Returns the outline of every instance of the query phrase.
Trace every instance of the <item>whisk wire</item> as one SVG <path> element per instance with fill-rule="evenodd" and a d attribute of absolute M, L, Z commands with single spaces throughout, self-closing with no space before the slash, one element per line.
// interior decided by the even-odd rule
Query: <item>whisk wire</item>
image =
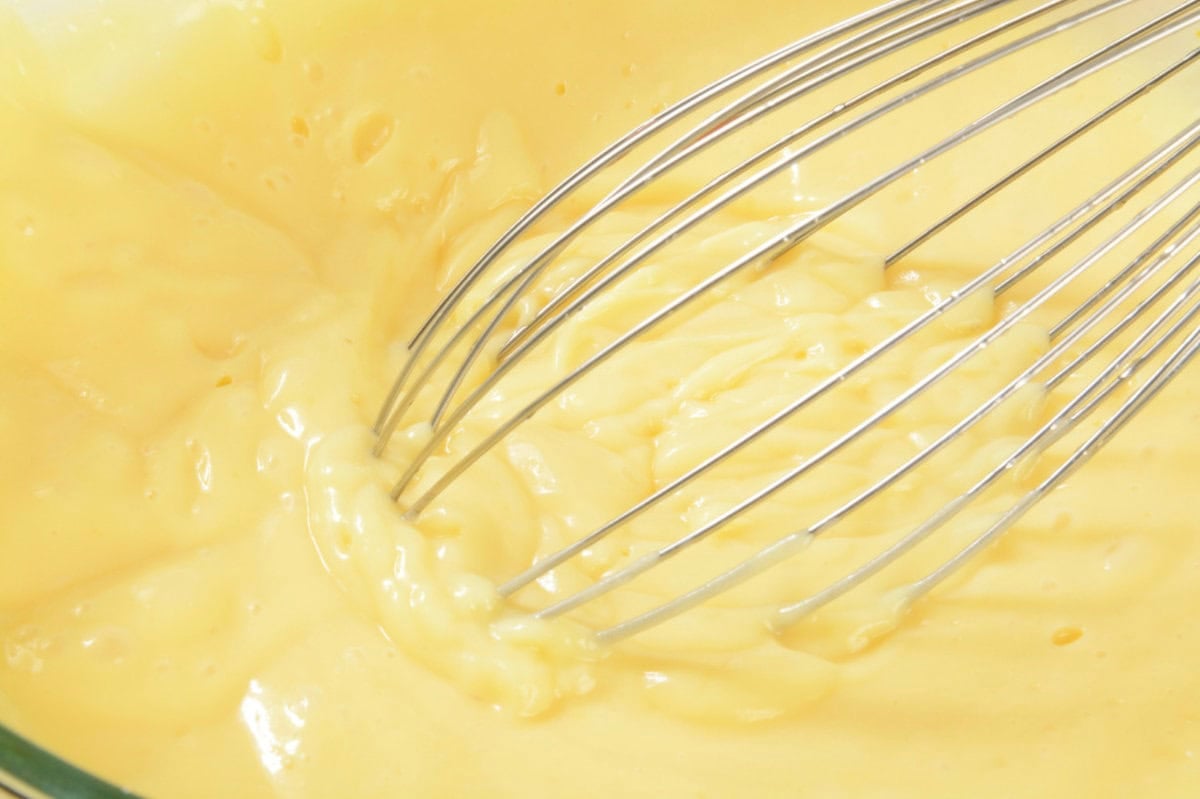
<path fill-rule="evenodd" d="M 741 127 L 730 123 L 740 113 L 831 62 L 830 55 L 840 53 L 847 46 L 945 4 L 948 0 L 915 4 L 919 7 L 871 27 L 847 43 L 843 43 L 788 70 L 785 74 L 750 92 L 701 122 L 624 180 L 585 215 L 493 292 L 438 352 L 410 385 L 408 380 L 431 337 L 453 307 L 515 239 L 568 193 L 610 162 L 627 154 L 634 144 L 641 141 L 643 131 L 657 130 L 675 119 L 669 111 L 628 135 L 629 148 L 622 139 L 564 182 L 517 222 L 468 272 L 439 305 L 419 331 L 410 348 L 410 355 L 388 395 L 375 426 L 378 437 L 375 453 L 379 455 L 406 410 L 411 406 L 416 394 L 449 355 L 488 313 L 494 309 L 531 271 L 539 274 L 547 263 L 592 222 L 660 174 Z M 741 83 L 724 79 L 712 85 L 713 92 L 702 91 L 678 104 L 680 116 Z M 960 22 L 999 4 L 993 0 L 972 0 L 952 8 Z M 449 398 L 461 382 L 461 374 L 478 355 L 468 354 L 462 370 L 456 374 L 431 418 L 436 422 L 442 418 Z M 829 72 L 789 95 L 791 100 L 838 77 L 843 70 Z M 760 64 L 761 72 L 810 48 L 784 48 L 778 60 L 767 58 Z M 1071 0 L 1056 0 L 1019 18 L 1023 21 Z M 906 42 L 941 31 L 946 25 L 923 29 L 920 37 L 909 36 Z M 873 55 L 878 58 L 900 48 L 895 45 Z M 1007 22 L 986 36 L 998 35 L 1010 26 Z M 1112 0 L 1105 9 L 1121 5 L 1131 0 Z M 977 37 L 963 45 L 967 48 L 977 45 L 984 37 Z M 815 37 L 813 47 L 831 37 Z M 678 150 L 689 145 L 686 153 L 681 156 Z M 501 309 L 494 317 L 501 317 L 507 312 Z M 407 397 L 401 392 L 408 385 Z M 854 53 L 863 51 L 861 43 Z M 835 116 L 845 111 L 834 109 Z"/>
<path fill-rule="evenodd" d="M 1170 203 L 1200 181 L 1200 170 L 1197 170 L 1082 260 L 1060 274 L 1043 289 L 979 337 L 850 430 L 774 481 L 695 530 L 659 549 L 644 561 L 631 567 L 638 574 L 695 544 L 732 520 L 739 517 L 840 452 L 940 381 L 973 356 L 983 352 L 1009 330 L 1027 318 Z M 1067 344 L 1073 343 L 1076 337 L 1069 337 L 1065 343 L 1053 348 L 1003 389 L 893 473 L 858 495 L 805 533 L 814 536 L 838 522 L 851 511 L 860 507 L 960 436 L 1046 364 L 1048 356 L 1058 357 Z M 572 610 L 629 581 L 620 569 L 607 575 L 580 592 L 557 602 L 537 613 L 539 617 L 550 618 Z"/>
<path fill-rule="evenodd" d="M 626 201 L 686 162 L 788 105 L 886 58 L 1008 4 L 1014 0 L 909 0 L 893 2 L 786 46 L 685 98 L 619 139 L 572 174 L 522 216 L 475 262 L 419 329 L 375 423 L 379 453 L 420 397 L 434 391 L 427 437 L 392 488 L 398 501 L 471 413 L 525 357 L 596 299 L 678 239 L 787 170 L 944 87 L 1070 30 L 1131 4 L 1134 0 L 1099 0 L 1079 10 L 1067 9 L 1083 0 L 1050 0 L 985 27 L 837 103 L 708 179 L 563 283 L 502 341 L 495 341 L 502 325 L 576 239 Z M 904 589 L 909 602 L 945 580 L 1102 447 L 1193 358 L 1200 347 L 1200 277 L 1180 289 L 1200 264 L 1200 206 L 1197 201 L 1048 328 L 1048 348 L 1017 375 L 900 464 L 812 524 L 778 538 L 732 567 L 682 593 L 597 632 L 599 641 L 617 641 L 678 615 L 791 557 L 944 451 L 1030 384 L 1046 395 L 1099 359 L 1099 371 L 1040 427 L 972 485 L 870 558 L 808 595 L 776 609 L 768 624 L 781 631 L 887 568 L 965 510 L 1020 465 L 1040 456 L 1093 416 L 1125 386 L 1134 389 L 1060 464 L 957 552 Z M 662 503 L 874 364 L 973 296 L 986 291 L 994 301 L 1057 259 L 1069 258 L 1043 285 L 951 355 L 800 462 L 685 533 L 617 566 L 532 614 L 552 619 L 600 598 L 704 540 L 855 444 L 1037 314 L 1200 186 L 1200 166 L 1156 195 L 1081 256 L 1067 254 L 1200 147 L 1200 117 L 1046 227 L 732 441 L 589 532 L 531 564 L 498 586 L 500 596 L 511 596 Z M 540 388 L 447 462 L 406 504 L 404 516 L 415 521 L 453 483 L 529 418 L 644 334 L 752 265 L 768 264 L 907 175 L 1056 94 L 1200 22 L 1200 0 L 1186 0 L 1128 30 L 812 212 L 783 224 L 781 229 L 709 272 Z M 1200 60 L 1198 47 L 1175 59 L 959 203 L 884 258 L 885 269 L 899 262 L 1052 158 Z M 583 185 L 677 123 L 685 128 L 485 293 L 480 304 L 449 332 L 444 328 L 504 253 Z M 487 371 L 467 390 L 466 381 L 487 354 Z M 976 56 L 972 51 L 1011 33 L 1013 37 Z M 1127 334 L 1133 338 L 1109 359 L 1100 359 Z M 1023 34 L 1023 27 L 1056 12 L 1058 17 Z M 433 380 L 444 371 L 450 376 L 440 387 Z"/>
<path fill-rule="evenodd" d="M 507 314 L 545 272 L 564 248 L 597 220 L 611 211 L 616 205 L 682 163 L 759 118 L 850 71 L 979 14 L 1007 0 L 967 0 L 946 11 L 847 49 L 853 42 L 836 45 L 829 50 L 811 58 L 703 120 L 619 184 L 504 283 L 476 310 L 460 330 L 471 331 L 490 312 L 492 317 L 456 369 L 432 414 L 431 423 L 436 429 L 469 372 Z M 789 166 L 790 160 L 758 175 L 756 180 L 748 181 L 684 223 L 641 252 L 647 257 L 707 216 L 713 209 L 723 207 Z M 459 333 L 435 355 L 423 377 L 431 376 L 460 340 Z M 1112 0 L 1084 17 L 1088 19 L 1131 0 Z M 409 392 L 417 390 L 424 382 L 418 379 Z M 627 274 L 632 265 L 626 264 L 620 274 Z M 682 206 L 676 206 L 667 218 L 677 213 Z M 801 153 L 791 161 L 798 160 L 809 153 Z M 898 21 L 907 21 L 909 15 L 902 15 Z M 871 28 L 862 37 L 876 32 Z M 879 27 L 897 23 L 895 19 Z"/>
<path fill-rule="evenodd" d="M 395 406 L 417 361 L 452 309 L 476 283 L 483 273 L 527 231 L 568 196 L 597 174 L 624 157 L 639 144 L 716 97 L 815 47 L 883 20 L 885 26 L 890 14 L 912 9 L 918 12 L 944 5 L 948 0 L 891 0 L 783 47 L 736 70 L 680 100 L 616 140 L 566 178 L 529 209 L 501 236 L 451 289 L 417 331 L 409 346 L 410 355 L 390 389 L 373 427 L 381 443 L 375 450 L 379 455 L 396 425 L 388 420 L 396 416 Z"/>
<path fill-rule="evenodd" d="M 1175 336 L 1200 312 L 1200 306 L 1194 307 L 1151 347 L 1147 353 L 1129 364 L 1137 351 L 1188 300 L 1200 290 L 1200 280 L 1178 296 L 1162 314 L 1077 395 L 1013 453 L 967 491 L 939 508 L 928 520 L 866 564 L 815 595 L 781 609 L 770 622 L 776 630 L 784 629 L 849 591 L 894 562 L 966 508 L 1020 462 L 1042 450 L 1071 430 Z M 1117 306 L 1115 301 L 1072 336 L 1050 350 L 1004 388 L 917 455 L 859 495 L 807 529 L 788 535 L 711 581 L 656 608 L 598 633 L 598 639 L 610 643 L 672 618 L 758 574 L 794 552 L 859 508 L 949 444 L 1012 394 Z M 1122 332 L 1200 263 L 1200 252 L 1113 328 Z M 967 560 L 956 557 L 930 575 L 915 582 L 910 599 L 931 589 Z M 1003 527 L 993 526 L 976 540 L 989 541 L 1033 504 L 1025 497 L 1013 507 L 1021 512 L 1002 515 Z M 1093 355 L 1094 351 L 1077 356 L 1068 368 L 1077 368 Z M 649 556 L 635 566 L 635 576 L 652 567 Z M 1188 244 L 1200 236 L 1200 226 L 1194 226 L 1185 239 Z M 1165 256 L 1154 268 L 1144 271 L 1142 280 L 1167 261 Z M 538 615 L 551 616 L 579 605 L 573 605 Z M 614 586 L 628 582 L 632 577 L 615 576 Z M 1142 281 L 1135 281 L 1121 297 L 1127 296 Z M 1116 375 L 1117 379 L 1101 390 L 1102 384 Z M 1200 206 L 1195 206 L 1189 216 L 1200 215 Z M 589 601 L 603 593 L 598 591 L 582 601 Z M 1048 490 L 1053 482 L 1030 493 Z M 1056 469 L 1060 481 L 1067 473 Z M 974 542 L 963 551 L 982 545 Z"/>
<path fill-rule="evenodd" d="M 631 521 L 705 474 L 801 411 L 839 385 L 990 283 L 1021 258 L 1103 203 L 1102 211 L 1093 215 L 1058 245 L 1032 262 L 1039 265 L 1119 208 L 1131 196 L 1191 151 L 1200 140 L 1200 122 L 1182 132 L 1097 194 L 1017 250 L 948 295 L 941 301 L 778 412 L 688 471 L 658 489 L 600 527 L 566 547 L 540 559 L 526 570 L 499 586 L 499 594 L 507 596 L 599 541 L 622 525 Z M 1027 171 L 1034 161 L 1040 161 L 1067 142 L 1071 141 L 1199 57 L 1198 51 L 1160 73 L 1144 86 L 1125 96 L 995 183 L 992 187 L 1009 184 L 1014 173 Z M 1112 199 L 1117 189 L 1140 174 L 1141 180 Z M 1006 282 L 994 290 L 994 296 L 1001 296 L 1012 284 Z M 946 217 L 937 224 L 943 228 L 949 224 Z M 1059 332 L 1057 326 L 1051 332 L 1052 339 Z"/>
<path fill-rule="evenodd" d="M 1155 18 L 982 116 L 945 139 L 800 222 L 796 223 L 711 275 L 627 331 L 523 407 L 453 465 L 420 497 L 408 505 L 407 516 L 414 519 L 450 484 L 496 444 L 562 392 L 623 349 L 625 345 L 706 293 L 709 289 L 757 262 L 774 258 L 809 238 L 812 234 L 906 174 L 1052 94 L 1057 93 L 1098 71 L 1194 22 L 1193 16 L 1182 16 L 1183 9 L 1176 9 Z M 516 363 L 515 358 L 500 363 L 432 435 L 394 486 L 393 497 L 398 499 L 432 453 L 442 446 L 452 430 Z M 609 285 L 616 271 L 584 293 L 586 299 Z M 541 328 L 526 345 L 535 346 L 555 328 L 549 326 Z M 995 52 L 1009 54 L 1008 47 Z M 483 337 L 473 349 L 481 349 Z M 1193 11 L 1198 2 L 1187 3 Z"/>
<path fill-rule="evenodd" d="M 992 27 L 958 44 L 946 49 L 846 100 L 795 129 L 779 140 L 714 178 L 653 221 L 591 267 L 538 311 L 528 323 L 516 329 L 499 351 L 499 358 L 517 357 L 526 350 L 521 346 L 535 329 L 544 323 L 547 317 L 558 318 L 557 313 L 597 276 L 651 233 L 716 189 L 831 121 L 929 70 L 1006 32 L 1075 0 L 1053 0 Z M 689 223 L 672 228 L 671 234 L 656 241 L 657 247 L 649 247 L 634 259 L 635 265 L 691 227 L 695 220 L 704 220 L 705 213 L 724 206 L 747 192 L 743 191 L 729 197 L 727 202 L 706 206 L 705 211 L 689 218 Z M 813 148 L 796 154 L 782 163 L 781 168 L 788 168 L 820 148 Z M 830 80 L 863 65 L 856 63 L 838 68 L 826 77 Z M 779 170 L 772 170 L 745 188 L 748 191 L 776 174 Z M 696 150 L 690 147 L 672 165 L 695 154 Z M 572 303 L 572 310 L 579 308 L 586 298 L 579 298 L 580 302 Z M 1115 0 L 1114 7 L 1125 0 Z M 930 33 L 922 31 L 921 38 Z M 626 267 L 621 274 L 629 272 Z"/>
<path fill-rule="evenodd" d="M 1129 0 L 1110 0 L 956 68 L 826 134 L 777 163 L 740 182 L 657 237 L 619 268 L 585 291 L 572 306 L 578 308 L 684 233 L 793 165 L 915 100 L 1018 51 L 1123 5 Z M 724 137 L 781 105 L 799 98 L 812 88 L 837 76 L 825 75 L 809 84 L 801 84 L 729 121 L 719 116 L 711 123 L 703 123 L 702 128 L 709 131 L 704 137 L 646 171 L 645 167 L 623 183 L 531 261 L 510 283 L 515 285 L 457 368 L 432 417 L 435 428 L 454 395 L 505 317 L 545 271 L 563 247 L 596 219 L 611 210 L 617 202 Z M 945 26 L 922 27 L 919 34 L 883 48 L 908 46 L 915 39 L 925 38 Z M 660 226 L 683 209 L 681 203 L 666 213 L 654 226 Z M 527 345 L 532 346 L 544 339 L 544 335 L 529 339 Z M 874 188 L 864 199 L 894 181 L 889 181 Z M 562 313 L 560 320 L 568 319 L 571 313 Z M 780 247 L 777 256 L 791 247 Z M 780 150 L 791 140 L 785 137 Z M 473 327 L 473 319 L 463 328 Z M 558 325 L 548 325 L 550 333 Z"/>

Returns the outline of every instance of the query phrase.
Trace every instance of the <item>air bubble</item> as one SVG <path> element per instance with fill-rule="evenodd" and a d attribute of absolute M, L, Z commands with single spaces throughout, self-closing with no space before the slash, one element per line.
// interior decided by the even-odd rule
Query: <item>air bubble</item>
<path fill-rule="evenodd" d="M 261 58 L 269 63 L 279 63 L 282 59 L 283 48 L 278 33 L 272 24 L 255 15 L 250 21 L 252 40 L 255 48 Z"/>
<path fill-rule="evenodd" d="M 1051 637 L 1052 643 L 1056 646 L 1066 646 L 1082 638 L 1083 632 L 1080 628 L 1072 626 L 1066 626 L 1055 630 Z"/>
<path fill-rule="evenodd" d="M 376 156 L 384 147 L 391 137 L 393 129 L 393 122 L 391 117 L 381 112 L 371 112 L 358 120 L 354 125 L 351 137 L 352 152 L 355 160 L 360 164 L 366 164 Z"/>

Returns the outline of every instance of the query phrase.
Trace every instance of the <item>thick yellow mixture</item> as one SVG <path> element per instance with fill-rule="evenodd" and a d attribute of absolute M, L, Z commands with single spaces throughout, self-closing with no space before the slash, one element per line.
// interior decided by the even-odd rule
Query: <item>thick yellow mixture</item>
<path fill-rule="evenodd" d="M 993 391 L 1048 345 L 1038 319 L 1018 326 L 945 389 L 894 420 L 818 478 L 803 481 L 677 562 L 563 622 L 533 624 L 496 598 L 493 586 L 678 475 L 909 319 L 1016 239 L 947 239 L 902 275 L 883 272 L 884 241 L 912 199 L 955 188 L 955 173 L 911 178 L 887 214 L 850 217 L 630 349 L 623 370 L 586 380 L 511 436 L 410 526 L 386 494 L 420 438 L 420 426 L 402 429 L 383 461 L 370 458 L 369 425 L 413 329 L 456 274 L 548 186 L 608 140 L 703 81 L 849 12 L 840 4 L 813 2 L 319 2 L 98 3 L 67 19 L 37 13 L 32 0 L 0 11 L 0 723 L 112 781 L 152 796 L 1184 797 L 1200 789 L 1200 632 L 1187 618 L 1200 601 L 1200 551 L 1188 495 L 1200 441 L 1200 370 L 1185 375 L 1105 453 L 957 581 L 909 610 L 896 590 L 963 543 L 970 518 L 899 569 L 781 636 L 761 624 L 767 609 L 816 589 L 958 489 L 1038 426 L 1040 395 L 1026 391 L 943 459 L 806 553 L 808 566 L 776 570 L 693 613 L 605 652 L 585 633 L 689 588 L 859 491 Z M 535 608 L 703 522 L 825 442 L 994 321 L 1005 309 L 977 296 L 863 384 L 845 393 L 516 598 L 514 607 Z M 699 233 L 694 248 L 651 264 L 516 373 L 507 393 L 490 396 L 449 448 L 461 454 L 494 417 L 600 345 L 589 331 L 618 331 L 693 279 L 860 179 L 851 169 L 797 175 Z M 568 251 L 560 278 L 639 228 L 668 193 L 625 209 Z M 1105 146 L 1119 164 L 1146 150 L 1142 136 L 1193 114 L 1184 101 L 1132 118 Z M 1053 190 L 1008 207 L 1005 224 L 1031 226 L 1062 206 Z M 898 148 L 921 115 L 900 121 L 875 149 Z M 535 252 L 536 240 L 515 249 L 499 272 Z M 975 518 L 1004 505 L 1008 483 Z"/>

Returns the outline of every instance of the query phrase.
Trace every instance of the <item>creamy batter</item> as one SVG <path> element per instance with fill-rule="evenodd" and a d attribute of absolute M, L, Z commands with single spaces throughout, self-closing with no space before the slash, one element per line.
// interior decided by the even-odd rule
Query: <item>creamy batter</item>
<path fill-rule="evenodd" d="M 902 183 L 886 210 L 850 216 L 633 346 L 620 369 L 583 381 L 488 455 L 411 524 L 386 494 L 424 432 L 406 425 L 381 460 L 370 457 L 370 424 L 413 330 L 457 275 L 531 202 L 582 159 L 683 92 L 850 10 L 820 2 L 402 3 L 293 1 L 93 4 L 60 19 L 18 4 L 0 16 L 0 723 L 111 781 L 147 795 L 180 797 L 729 796 L 1191 796 L 1200 785 L 1200 635 L 1186 618 L 1200 598 L 1200 556 L 1188 494 L 1200 432 L 1200 371 L 1185 375 L 1106 452 L 955 582 L 910 609 L 896 590 L 948 555 L 973 529 L 967 519 L 893 571 L 782 635 L 761 623 L 770 608 L 801 597 L 862 560 L 1038 427 L 1043 397 L 1026 391 L 939 461 L 796 560 L 681 618 L 606 650 L 587 633 L 689 588 L 866 487 L 1047 349 L 1044 319 L 1023 323 L 948 384 L 833 463 L 675 563 L 561 621 L 533 624 L 524 614 L 702 523 L 810 452 L 999 318 L 1006 305 L 975 297 L 871 376 L 506 604 L 494 586 L 664 484 L 918 314 L 1066 202 L 1067 191 L 1026 194 L 996 212 L 1012 229 L 941 240 L 902 271 L 884 270 L 883 257 L 917 198 L 971 184 L 975 173 L 926 171 Z M 423 472 L 414 493 L 519 400 L 683 286 L 857 182 L 860 173 L 812 168 L 784 180 L 646 268 L 533 357 Z M 686 173 L 576 242 L 549 283 L 608 251 L 690 182 Z M 1100 147 L 1125 164 L 1195 111 L 1186 96 L 1129 119 Z M 929 113 L 913 114 L 874 143 L 881 159 L 932 125 Z M 556 219 L 498 265 L 503 275 L 554 234 Z M 1019 479 L 987 499 L 975 522 L 1013 497 Z M 1069 158 L 1064 181 L 1085 180 Z M 1045 113 L 1069 115 L 1070 97 Z"/>

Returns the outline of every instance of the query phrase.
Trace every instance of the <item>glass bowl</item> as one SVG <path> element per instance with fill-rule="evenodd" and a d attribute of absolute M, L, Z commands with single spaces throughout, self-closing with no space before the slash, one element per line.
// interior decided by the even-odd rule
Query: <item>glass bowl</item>
<path fill-rule="evenodd" d="M 12 796 L 21 799 L 136 799 L 135 795 L 101 780 L 56 756 L 0 724 L 0 797 Z"/>

